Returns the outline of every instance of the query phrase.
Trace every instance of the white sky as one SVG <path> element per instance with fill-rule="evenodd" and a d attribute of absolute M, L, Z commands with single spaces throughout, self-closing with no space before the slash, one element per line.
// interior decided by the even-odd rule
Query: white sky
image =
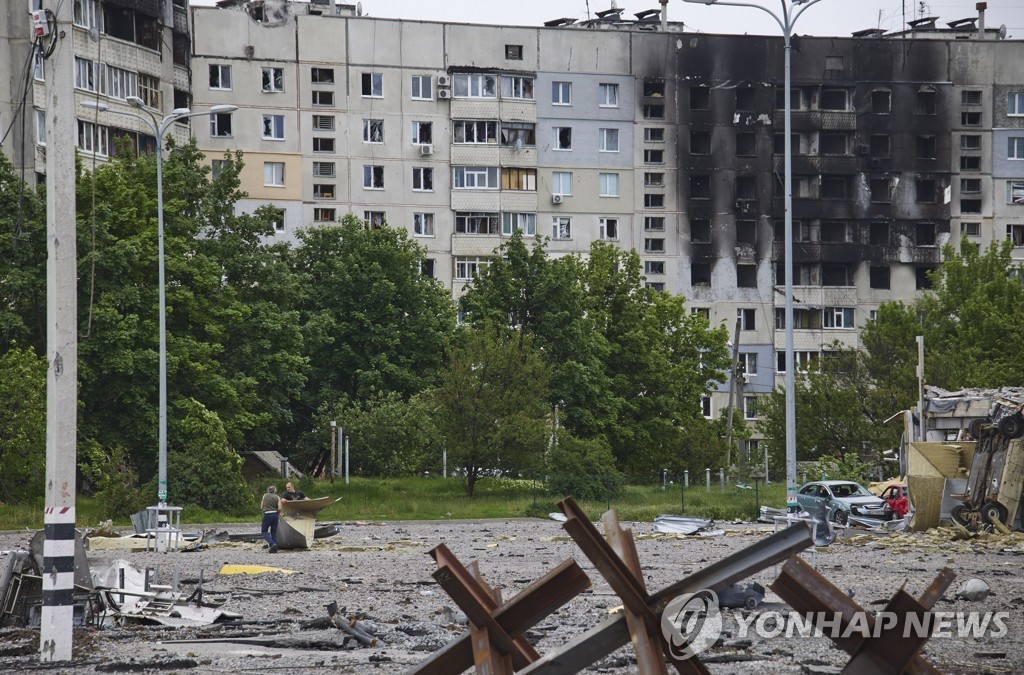
<path fill-rule="evenodd" d="M 546 21 L 563 17 L 585 20 L 588 16 L 588 3 L 591 17 L 611 6 L 611 0 L 496 0 L 361 0 L 364 14 L 376 17 L 486 24 L 540 26 Z M 911 0 L 823 0 L 809 9 L 795 24 L 795 34 L 848 36 L 855 30 L 878 27 L 894 32 L 904 28 L 904 6 L 908 21 L 920 16 L 939 16 L 941 26 L 947 21 L 976 16 L 976 0 L 940 0 L 923 3 L 927 10 L 921 15 L 919 7 L 922 3 Z M 747 33 L 769 35 L 780 35 L 780 29 L 770 16 L 756 9 L 692 4 L 677 0 L 669 0 L 668 11 L 670 21 L 685 23 L 689 30 L 710 33 Z M 993 28 L 1006 24 L 1010 37 L 1024 39 L 1024 0 L 987 0 L 986 27 Z M 617 0 L 618 6 L 624 8 L 623 16 L 633 18 L 633 13 L 660 7 L 659 0 Z M 774 11 L 780 10 L 782 0 L 761 0 L 761 4 Z M 192 4 L 212 4 L 214 0 L 191 0 Z"/>

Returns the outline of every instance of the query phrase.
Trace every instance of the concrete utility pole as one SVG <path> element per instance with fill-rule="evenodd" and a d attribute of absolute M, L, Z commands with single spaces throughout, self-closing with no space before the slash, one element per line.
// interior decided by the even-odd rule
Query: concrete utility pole
<path fill-rule="evenodd" d="M 73 2 L 58 2 L 50 29 L 57 32 L 57 44 L 48 61 L 50 65 L 45 84 L 45 101 L 47 196 L 47 404 L 46 471 L 40 648 L 40 660 L 44 663 L 72 660 L 72 645 L 77 447 L 77 274 L 75 172 L 75 128 L 73 24 Z"/>

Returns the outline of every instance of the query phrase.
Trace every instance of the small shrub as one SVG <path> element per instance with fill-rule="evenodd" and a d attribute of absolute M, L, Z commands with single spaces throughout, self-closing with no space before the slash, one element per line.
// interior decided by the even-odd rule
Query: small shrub
<path fill-rule="evenodd" d="M 550 474 L 548 481 L 548 491 L 560 496 L 571 496 L 578 500 L 604 500 L 621 492 L 624 479 L 622 473 L 615 468 L 615 459 L 607 442 L 598 439 L 580 440 L 562 433 L 557 446 L 550 450 L 548 456 L 548 467 Z"/>
<path fill-rule="evenodd" d="M 117 446 L 106 452 L 96 444 L 85 448 L 86 461 L 81 466 L 84 474 L 93 482 L 97 489 L 95 496 L 99 502 L 103 517 L 114 520 L 128 516 L 146 507 L 147 494 L 138 485 L 138 474 L 130 461 L 127 450 L 121 446 Z M 150 498 L 155 504 L 156 498 L 155 491 Z"/>
<path fill-rule="evenodd" d="M 814 475 L 823 479 L 834 480 L 844 480 L 858 482 L 863 482 L 867 476 L 872 464 L 861 462 L 857 454 L 853 452 L 848 452 L 840 458 L 824 456 L 818 460 Z"/>

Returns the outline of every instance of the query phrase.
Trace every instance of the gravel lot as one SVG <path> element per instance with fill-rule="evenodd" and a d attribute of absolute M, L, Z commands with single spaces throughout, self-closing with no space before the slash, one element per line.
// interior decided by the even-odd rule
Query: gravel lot
<path fill-rule="evenodd" d="M 348 673 L 401 673 L 464 631 L 459 611 L 430 575 L 436 567 L 426 552 L 443 541 L 464 564 L 476 559 L 486 580 L 508 599 L 561 561 L 573 556 L 591 579 L 593 586 L 527 634 L 542 655 L 603 621 L 621 603 L 557 521 L 526 519 L 508 521 L 365 523 L 343 523 L 339 535 L 317 541 L 312 549 L 269 554 L 260 543 L 225 542 L 198 551 L 161 554 L 139 550 L 110 550 L 92 545 L 89 559 L 123 558 L 140 567 L 160 565 L 159 583 L 168 583 L 176 567 L 183 592 L 191 593 L 202 572 L 206 597 L 229 597 L 223 609 L 242 614 L 241 624 L 178 628 L 136 626 L 76 632 L 75 662 L 51 668 L 64 673 L 109 672 L 170 672 L 215 673 L 267 672 L 312 673 L 330 669 Z M 946 672 L 1024 673 L 1024 541 L 1019 533 L 1008 538 L 955 541 L 934 534 L 875 536 L 851 529 L 831 546 L 816 552 L 816 568 L 865 607 L 877 611 L 901 585 L 917 597 L 945 565 L 958 575 L 936 612 L 1006 612 L 1004 636 L 956 637 L 955 621 L 951 637 L 933 637 L 923 652 L 934 665 Z M 742 610 L 724 610 L 724 641 L 701 657 L 713 673 L 837 673 L 848 658 L 825 638 L 741 636 L 737 622 Z M 633 530 L 649 590 L 655 591 L 772 533 L 772 525 L 724 524 L 725 536 L 701 538 L 654 534 L 653 523 L 622 523 Z M 0 672 L 22 672 L 38 669 L 38 631 L 0 629 Z M 375 647 L 356 646 L 335 628 L 303 628 L 303 622 L 327 616 L 325 606 L 332 602 L 345 609 L 345 616 L 359 615 L 380 641 Z M 630 646 L 597 663 L 593 670 L 611 673 L 638 672 Z M 217 575 L 224 564 L 259 564 L 294 570 L 300 574 Z M 955 591 L 969 578 L 981 578 L 993 589 L 987 600 L 972 602 L 955 598 Z M 0 550 L 26 550 L 31 533 L 0 533 Z M 279 646 L 193 640 L 260 637 L 277 639 Z M 753 613 L 789 610 L 772 592 Z M 768 587 L 779 571 L 774 567 L 750 579 Z M 255 525 L 215 527 L 215 531 L 256 532 Z"/>

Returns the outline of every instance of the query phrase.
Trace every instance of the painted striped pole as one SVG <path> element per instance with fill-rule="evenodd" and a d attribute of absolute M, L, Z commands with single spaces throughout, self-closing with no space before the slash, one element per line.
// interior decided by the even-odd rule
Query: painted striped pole
<path fill-rule="evenodd" d="M 75 140 L 76 120 L 74 98 L 73 2 L 56 3 L 55 23 L 49 29 L 56 32 L 57 43 L 48 61 L 45 89 L 45 121 L 48 141 L 46 157 L 47 185 L 47 278 L 46 329 L 47 347 L 46 472 L 41 626 L 40 635 L 40 660 L 44 663 L 72 660 L 72 648 L 77 446 L 77 260 L 75 182 Z"/>

